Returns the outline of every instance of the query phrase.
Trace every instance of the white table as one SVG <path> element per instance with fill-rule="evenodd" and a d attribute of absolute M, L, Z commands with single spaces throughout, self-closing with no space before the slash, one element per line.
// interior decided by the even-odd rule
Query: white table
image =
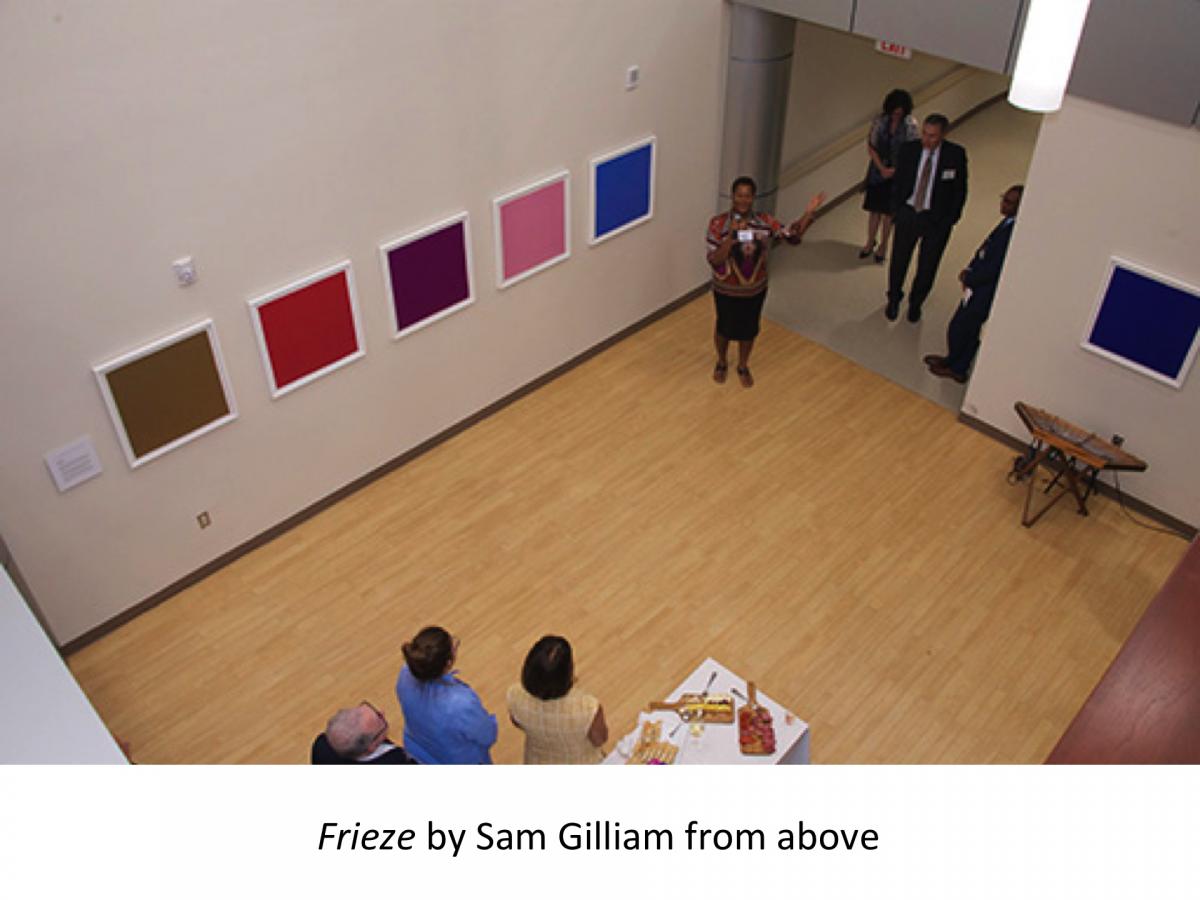
<path fill-rule="evenodd" d="M 733 724 L 705 724 L 702 734 L 698 738 L 691 736 L 687 723 L 675 730 L 681 721 L 677 713 L 667 710 L 639 714 L 638 726 L 604 759 L 604 764 L 625 764 L 627 756 L 620 751 L 632 748 L 645 721 L 658 721 L 662 723 L 662 737 L 681 748 L 675 762 L 679 764 L 749 764 L 753 765 L 808 764 L 810 760 L 810 738 L 808 724 L 771 699 L 759 689 L 756 700 L 770 711 L 776 735 L 776 753 L 769 755 L 745 755 L 740 752 L 736 720 Z M 746 682 L 712 658 L 707 658 L 665 699 L 674 700 L 684 693 L 699 693 L 704 691 L 713 672 L 717 674 L 709 689 L 711 694 L 729 694 L 732 687 L 746 697 Z M 739 708 L 742 702 L 735 696 L 735 703 Z"/>

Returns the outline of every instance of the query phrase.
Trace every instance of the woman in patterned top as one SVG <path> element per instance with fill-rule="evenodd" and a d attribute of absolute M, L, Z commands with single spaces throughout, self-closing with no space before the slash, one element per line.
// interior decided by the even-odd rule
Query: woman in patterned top
<path fill-rule="evenodd" d="M 875 262 L 882 264 L 885 260 L 892 224 L 892 186 L 900 147 L 908 141 L 919 138 L 919 127 L 912 116 L 913 100 L 907 91 L 896 89 L 888 93 L 883 102 L 881 115 L 873 121 L 867 137 L 867 150 L 870 161 L 866 177 L 863 209 L 869 213 L 867 235 L 868 240 L 857 256 L 864 260 L 874 252 Z M 881 229 L 881 235 L 877 246 L 876 235 Z"/>
<path fill-rule="evenodd" d="M 748 388 L 755 384 L 748 365 L 754 341 L 759 332 L 761 312 L 767 289 L 767 258 L 770 250 L 780 239 L 798 245 L 826 196 L 822 192 L 811 199 L 802 217 L 786 227 L 771 215 L 753 210 L 757 185 L 749 176 L 739 176 L 731 185 L 732 209 L 710 219 L 707 233 L 708 261 L 712 269 L 712 286 L 717 316 L 714 334 L 717 361 L 712 376 L 718 384 L 726 382 L 728 366 L 727 352 L 730 340 L 738 342 L 737 373 L 742 386 Z"/>
<path fill-rule="evenodd" d="M 568 641 L 560 636 L 546 635 L 533 645 L 526 658 L 520 682 L 509 687 L 507 698 L 511 722 L 525 733 L 524 764 L 593 764 L 603 759 L 602 747 L 608 735 L 602 707 L 596 698 L 575 688 L 572 650 Z"/>

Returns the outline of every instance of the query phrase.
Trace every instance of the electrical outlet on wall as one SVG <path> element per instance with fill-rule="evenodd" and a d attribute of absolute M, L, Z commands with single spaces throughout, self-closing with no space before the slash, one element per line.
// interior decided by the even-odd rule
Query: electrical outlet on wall
<path fill-rule="evenodd" d="M 196 516 L 198 525 L 201 529 L 205 529 L 211 525 L 211 516 L 207 511 L 203 511 Z"/>
<path fill-rule="evenodd" d="M 638 87 L 640 83 L 640 68 L 636 64 L 628 68 L 626 72 L 625 85 L 626 90 L 632 90 Z"/>

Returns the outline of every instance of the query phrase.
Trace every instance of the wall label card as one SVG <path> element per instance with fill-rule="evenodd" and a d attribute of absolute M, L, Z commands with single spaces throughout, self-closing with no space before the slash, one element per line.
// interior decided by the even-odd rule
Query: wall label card
<path fill-rule="evenodd" d="M 64 492 L 102 473 L 103 469 L 90 437 L 85 435 L 76 440 L 45 454 L 44 458 L 51 475 L 59 491 Z"/>

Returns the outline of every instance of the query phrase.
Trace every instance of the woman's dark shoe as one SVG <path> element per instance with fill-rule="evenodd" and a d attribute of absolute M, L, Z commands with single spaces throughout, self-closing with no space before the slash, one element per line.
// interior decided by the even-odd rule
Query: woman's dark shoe
<path fill-rule="evenodd" d="M 754 383 L 754 380 L 748 367 L 740 366 L 736 369 L 742 387 L 747 388 L 753 387 Z"/>
<path fill-rule="evenodd" d="M 874 240 L 861 249 L 858 254 L 858 259 L 865 259 L 869 257 L 874 249 L 875 245 Z"/>
<path fill-rule="evenodd" d="M 725 361 L 718 361 L 715 366 L 712 375 L 713 380 L 718 384 L 722 384 L 726 382 L 728 365 Z"/>

